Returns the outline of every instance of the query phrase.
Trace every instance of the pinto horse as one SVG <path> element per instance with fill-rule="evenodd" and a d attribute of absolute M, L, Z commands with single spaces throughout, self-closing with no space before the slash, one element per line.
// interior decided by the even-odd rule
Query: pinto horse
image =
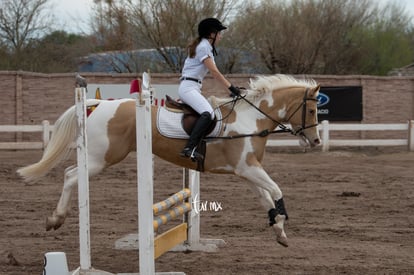
<path fill-rule="evenodd" d="M 250 81 L 250 87 L 244 91 L 242 95 L 236 98 L 209 98 L 214 108 L 219 108 L 222 114 L 222 127 L 217 136 L 207 139 L 204 167 L 204 172 L 234 174 L 248 180 L 251 187 L 256 191 L 265 210 L 268 211 L 269 223 L 276 235 L 276 240 L 284 246 L 288 246 L 287 238 L 284 229 L 284 223 L 288 218 L 279 186 L 270 178 L 261 165 L 268 135 L 281 129 L 298 137 L 301 145 L 313 147 L 321 143 L 317 127 L 317 97 L 320 86 L 313 80 L 299 80 L 291 76 L 281 75 L 260 76 Z M 121 161 L 131 152 L 136 150 L 135 107 L 135 99 L 108 100 L 88 100 L 87 105 L 97 105 L 87 120 L 89 176 L 96 175 L 104 169 Z M 70 150 L 78 132 L 74 105 L 62 114 L 56 122 L 51 139 L 40 161 L 36 163 L 19 169 L 18 173 L 27 180 L 33 180 L 44 175 L 62 159 Z M 153 153 L 159 157 L 174 164 L 191 169 L 197 169 L 196 163 L 179 155 L 187 140 L 181 138 L 172 138 L 162 135 L 157 128 L 156 119 L 152 119 L 152 139 Z M 63 224 L 68 212 L 68 206 L 73 187 L 77 184 L 77 166 L 71 166 L 65 169 L 63 191 L 53 215 L 47 218 L 46 229 L 57 229 Z M 162 107 L 152 106 L 152 117 L 156 118 L 158 108 Z M 291 127 L 287 127 L 284 123 L 290 123 Z"/>

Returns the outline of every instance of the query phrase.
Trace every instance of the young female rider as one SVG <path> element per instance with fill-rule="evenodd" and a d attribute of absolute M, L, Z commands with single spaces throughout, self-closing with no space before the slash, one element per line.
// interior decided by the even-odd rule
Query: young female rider
<path fill-rule="evenodd" d="M 202 81 L 207 73 L 210 72 L 216 80 L 220 82 L 231 91 L 232 96 L 240 94 L 240 90 L 232 85 L 220 72 L 215 64 L 214 58 L 217 54 L 215 44 L 219 42 L 221 38 L 221 31 L 227 29 L 218 19 L 212 18 L 206 18 L 199 23 L 198 28 L 198 36 L 188 47 L 188 55 L 183 66 L 181 80 L 179 88 L 179 96 L 182 101 L 190 106 L 201 115 L 197 121 L 192 131 L 189 139 L 185 147 L 182 151 L 180 155 L 184 157 L 189 157 L 195 160 L 202 160 L 203 156 L 195 151 L 202 138 L 204 137 L 209 126 L 214 118 L 214 114 L 213 109 L 205 97 L 201 93 Z"/>

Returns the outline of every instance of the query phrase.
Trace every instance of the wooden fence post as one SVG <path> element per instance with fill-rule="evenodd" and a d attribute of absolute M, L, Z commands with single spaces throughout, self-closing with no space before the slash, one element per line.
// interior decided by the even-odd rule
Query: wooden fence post
<path fill-rule="evenodd" d="M 414 151 L 414 120 L 408 120 L 408 150 L 410 151 Z"/>
<path fill-rule="evenodd" d="M 323 121 L 322 122 L 322 151 L 325 152 L 329 151 L 329 121 L 325 120 Z"/>
<path fill-rule="evenodd" d="M 43 144 L 43 148 L 44 150 L 49 142 L 50 136 L 50 124 L 48 120 L 43 120 L 42 123 L 43 130 L 42 134 Z"/>

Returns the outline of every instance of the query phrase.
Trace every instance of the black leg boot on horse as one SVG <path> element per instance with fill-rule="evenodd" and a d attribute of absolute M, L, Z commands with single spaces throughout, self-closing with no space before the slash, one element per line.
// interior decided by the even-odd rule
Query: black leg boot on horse
<path fill-rule="evenodd" d="M 283 228 L 284 220 L 288 220 L 288 216 L 284 203 L 283 198 L 282 198 L 278 200 L 275 200 L 275 208 L 273 208 L 268 211 L 269 221 L 269 225 L 272 226 L 275 231 L 277 238 L 277 242 L 282 245 L 286 247 L 288 247 L 287 238 Z"/>
<path fill-rule="evenodd" d="M 200 143 L 202 139 L 207 133 L 208 129 L 210 125 L 213 121 L 211 118 L 211 114 L 209 112 L 205 112 L 200 115 L 200 116 L 196 123 L 192 131 L 186 146 L 185 147 L 180 154 L 181 156 L 190 158 L 194 161 L 202 161 L 204 158 L 204 156 L 196 151 L 197 147 Z"/>

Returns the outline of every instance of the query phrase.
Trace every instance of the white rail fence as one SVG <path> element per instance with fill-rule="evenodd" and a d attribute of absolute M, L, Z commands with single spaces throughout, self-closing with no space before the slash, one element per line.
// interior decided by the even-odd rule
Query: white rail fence
<path fill-rule="evenodd" d="M 14 133 L 42 132 L 42 141 L 36 142 L 31 141 L 29 142 L 20 141 L 14 142 L 0 142 L 0 149 L 41 149 L 45 148 L 49 141 L 51 131 L 53 131 L 53 126 L 50 125 L 49 121 L 44 120 L 41 125 L 0 125 L 0 133 L 5 132 Z"/>
<path fill-rule="evenodd" d="M 323 152 L 327 152 L 332 147 L 345 147 L 386 146 L 406 146 L 409 151 L 414 151 L 414 120 L 410 120 L 406 123 L 390 124 L 368 124 L 348 123 L 344 124 L 338 123 L 330 123 L 326 119 L 320 124 L 318 126 L 322 141 L 322 145 L 321 147 Z M 330 133 L 335 131 L 351 131 L 355 132 L 362 131 L 402 131 L 406 133 L 401 134 L 402 138 L 398 139 L 393 138 L 383 139 L 366 139 L 362 138 L 348 139 L 332 139 Z M 266 145 L 271 147 L 284 146 L 298 146 L 300 142 L 296 139 L 283 140 L 275 139 L 269 139 Z"/>
<path fill-rule="evenodd" d="M 355 146 L 359 147 L 370 146 L 406 146 L 409 151 L 414 151 L 414 120 L 410 120 L 406 123 L 388 124 L 367 124 L 349 123 L 351 124 L 330 123 L 325 120 L 318 127 L 321 134 L 322 144 L 322 151 L 326 152 L 332 147 L 348 147 Z M 45 120 L 41 125 L 0 125 L 0 132 L 13 132 L 17 133 L 30 132 L 42 132 L 42 141 L 36 142 L 26 142 L 22 141 L 18 142 L 0 142 L 0 149 L 8 149 L 12 150 L 21 149 L 42 149 L 46 147 L 50 137 L 50 133 L 53 129 L 53 126 L 49 124 L 49 122 Z M 332 139 L 330 133 L 334 131 L 400 131 L 405 132 L 400 139 Z M 285 146 L 296 146 L 300 143 L 295 139 L 269 139 L 266 145 L 270 147 Z"/>
<path fill-rule="evenodd" d="M 414 151 L 414 120 L 410 120 L 406 123 L 394 124 L 331 124 L 325 120 L 319 126 L 321 131 L 322 147 L 323 152 L 329 151 L 329 148 L 335 146 L 407 146 L 408 151 Z M 330 132 L 332 131 L 403 131 L 407 132 L 406 138 L 400 139 L 360 139 L 348 140 L 340 139 L 330 140 Z"/>

